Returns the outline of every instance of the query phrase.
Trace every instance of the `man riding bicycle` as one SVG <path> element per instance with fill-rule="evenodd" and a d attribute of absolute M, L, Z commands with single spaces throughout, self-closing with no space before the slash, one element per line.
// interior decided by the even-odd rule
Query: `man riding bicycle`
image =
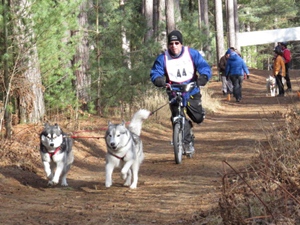
<path fill-rule="evenodd" d="M 155 61 L 150 73 L 150 78 L 154 85 L 158 87 L 165 87 L 166 83 L 173 84 L 187 84 L 191 82 L 195 82 L 198 84 L 191 91 L 184 96 L 185 100 L 187 101 L 186 112 L 192 121 L 199 124 L 205 119 L 205 111 L 202 106 L 201 99 L 201 95 L 199 86 L 205 86 L 211 77 L 211 69 L 209 65 L 201 55 L 198 50 L 182 45 L 183 41 L 182 34 L 177 29 L 168 34 L 168 50 L 158 56 Z M 185 131 L 184 144 L 189 145 L 187 153 L 191 155 L 194 151 L 194 147 L 192 143 L 192 136 L 191 132 L 192 124 L 190 120 L 189 122 L 185 123 Z M 170 108 L 173 117 L 177 115 L 178 105 L 171 103 Z M 169 95 L 169 101 L 175 96 Z M 197 72 L 201 75 L 197 76 L 196 72 Z"/>

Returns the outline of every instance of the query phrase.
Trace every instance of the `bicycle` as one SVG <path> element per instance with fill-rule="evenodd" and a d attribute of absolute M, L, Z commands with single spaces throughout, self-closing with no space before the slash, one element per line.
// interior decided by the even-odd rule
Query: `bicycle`
<path fill-rule="evenodd" d="M 184 136 L 185 138 L 184 128 L 186 121 L 186 116 L 184 110 L 186 104 L 183 100 L 183 96 L 185 92 L 186 93 L 190 91 L 196 86 L 196 82 L 192 82 L 188 84 L 166 84 L 167 91 L 170 91 L 174 96 L 169 102 L 169 104 L 174 104 L 174 103 L 178 104 L 178 113 L 176 116 L 172 117 L 173 131 L 172 143 L 174 148 L 174 152 L 175 160 L 176 164 L 180 164 L 182 161 L 182 156 L 185 155 L 189 158 L 192 158 L 193 154 L 194 153 L 187 153 L 186 151 L 189 146 L 184 144 Z M 194 136 L 191 128 L 191 133 L 192 139 L 191 143 L 194 147 Z"/>

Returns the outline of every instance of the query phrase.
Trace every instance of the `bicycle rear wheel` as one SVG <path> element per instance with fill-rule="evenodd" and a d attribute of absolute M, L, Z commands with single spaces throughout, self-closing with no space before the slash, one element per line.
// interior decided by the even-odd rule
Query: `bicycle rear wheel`
<path fill-rule="evenodd" d="M 176 164 L 180 164 L 182 162 L 183 148 L 183 130 L 180 125 L 179 123 L 175 123 L 173 127 L 173 142 L 174 152 L 175 160 Z"/>

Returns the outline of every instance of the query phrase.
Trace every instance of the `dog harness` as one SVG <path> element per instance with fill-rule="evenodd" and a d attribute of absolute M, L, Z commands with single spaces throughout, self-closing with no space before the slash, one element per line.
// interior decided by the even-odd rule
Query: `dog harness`
<path fill-rule="evenodd" d="M 108 153 L 117 158 L 123 161 L 124 161 L 124 158 L 126 157 L 127 151 L 126 154 L 122 157 L 120 157 L 110 152 L 108 152 Z"/>
<path fill-rule="evenodd" d="M 50 156 L 51 160 L 53 160 L 53 156 L 61 149 L 61 146 L 60 146 L 58 147 L 57 147 L 53 153 L 49 152 L 48 153 Z"/>

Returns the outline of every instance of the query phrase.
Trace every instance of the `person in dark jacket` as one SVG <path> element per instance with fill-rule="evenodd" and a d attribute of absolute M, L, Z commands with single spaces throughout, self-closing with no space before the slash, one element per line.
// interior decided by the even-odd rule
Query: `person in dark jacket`
<path fill-rule="evenodd" d="M 219 64 L 219 68 L 221 77 L 222 85 L 222 89 L 223 95 L 230 94 L 232 93 L 233 89 L 233 87 L 231 81 L 226 79 L 225 71 L 227 62 L 227 58 L 231 55 L 225 53 L 220 59 Z"/>
<path fill-rule="evenodd" d="M 187 84 L 194 81 L 198 84 L 188 93 L 184 97 L 185 101 L 187 101 L 186 112 L 193 122 L 198 123 L 196 124 L 202 123 L 205 117 L 205 112 L 201 103 L 201 99 L 200 86 L 205 86 L 211 77 L 211 68 L 204 58 L 201 55 L 198 50 L 184 46 L 183 45 L 183 40 L 181 32 L 176 29 L 168 34 L 168 49 L 157 57 L 152 67 L 150 74 L 150 78 L 154 85 L 158 87 L 165 87 L 166 83 L 173 84 Z M 192 141 L 191 130 L 192 124 L 190 121 L 185 123 L 185 133 L 186 135 L 184 140 L 185 144 L 189 145 L 189 149 L 186 153 L 193 153 L 195 148 L 191 145 Z M 173 116 L 177 114 L 178 106 L 170 103 L 170 109 Z M 169 96 L 170 101 L 174 96 Z M 198 72 L 199 76 L 195 73 Z"/>
<path fill-rule="evenodd" d="M 290 79 L 289 72 L 291 57 L 291 53 L 289 49 L 287 47 L 288 43 L 286 42 L 282 42 L 280 43 L 279 43 L 281 47 L 282 51 L 282 55 L 284 59 L 285 63 L 285 78 L 287 86 L 287 90 L 285 91 L 290 92 L 292 91 L 291 83 Z"/>
<path fill-rule="evenodd" d="M 244 61 L 236 52 L 232 52 L 229 48 L 226 53 L 230 54 L 229 59 L 228 57 L 225 71 L 227 79 L 230 79 L 233 85 L 233 94 L 236 99 L 237 102 L 240 102 L 242 98 L 242 85 L 245 73 L 249 78 L 249 71 Z"/>

